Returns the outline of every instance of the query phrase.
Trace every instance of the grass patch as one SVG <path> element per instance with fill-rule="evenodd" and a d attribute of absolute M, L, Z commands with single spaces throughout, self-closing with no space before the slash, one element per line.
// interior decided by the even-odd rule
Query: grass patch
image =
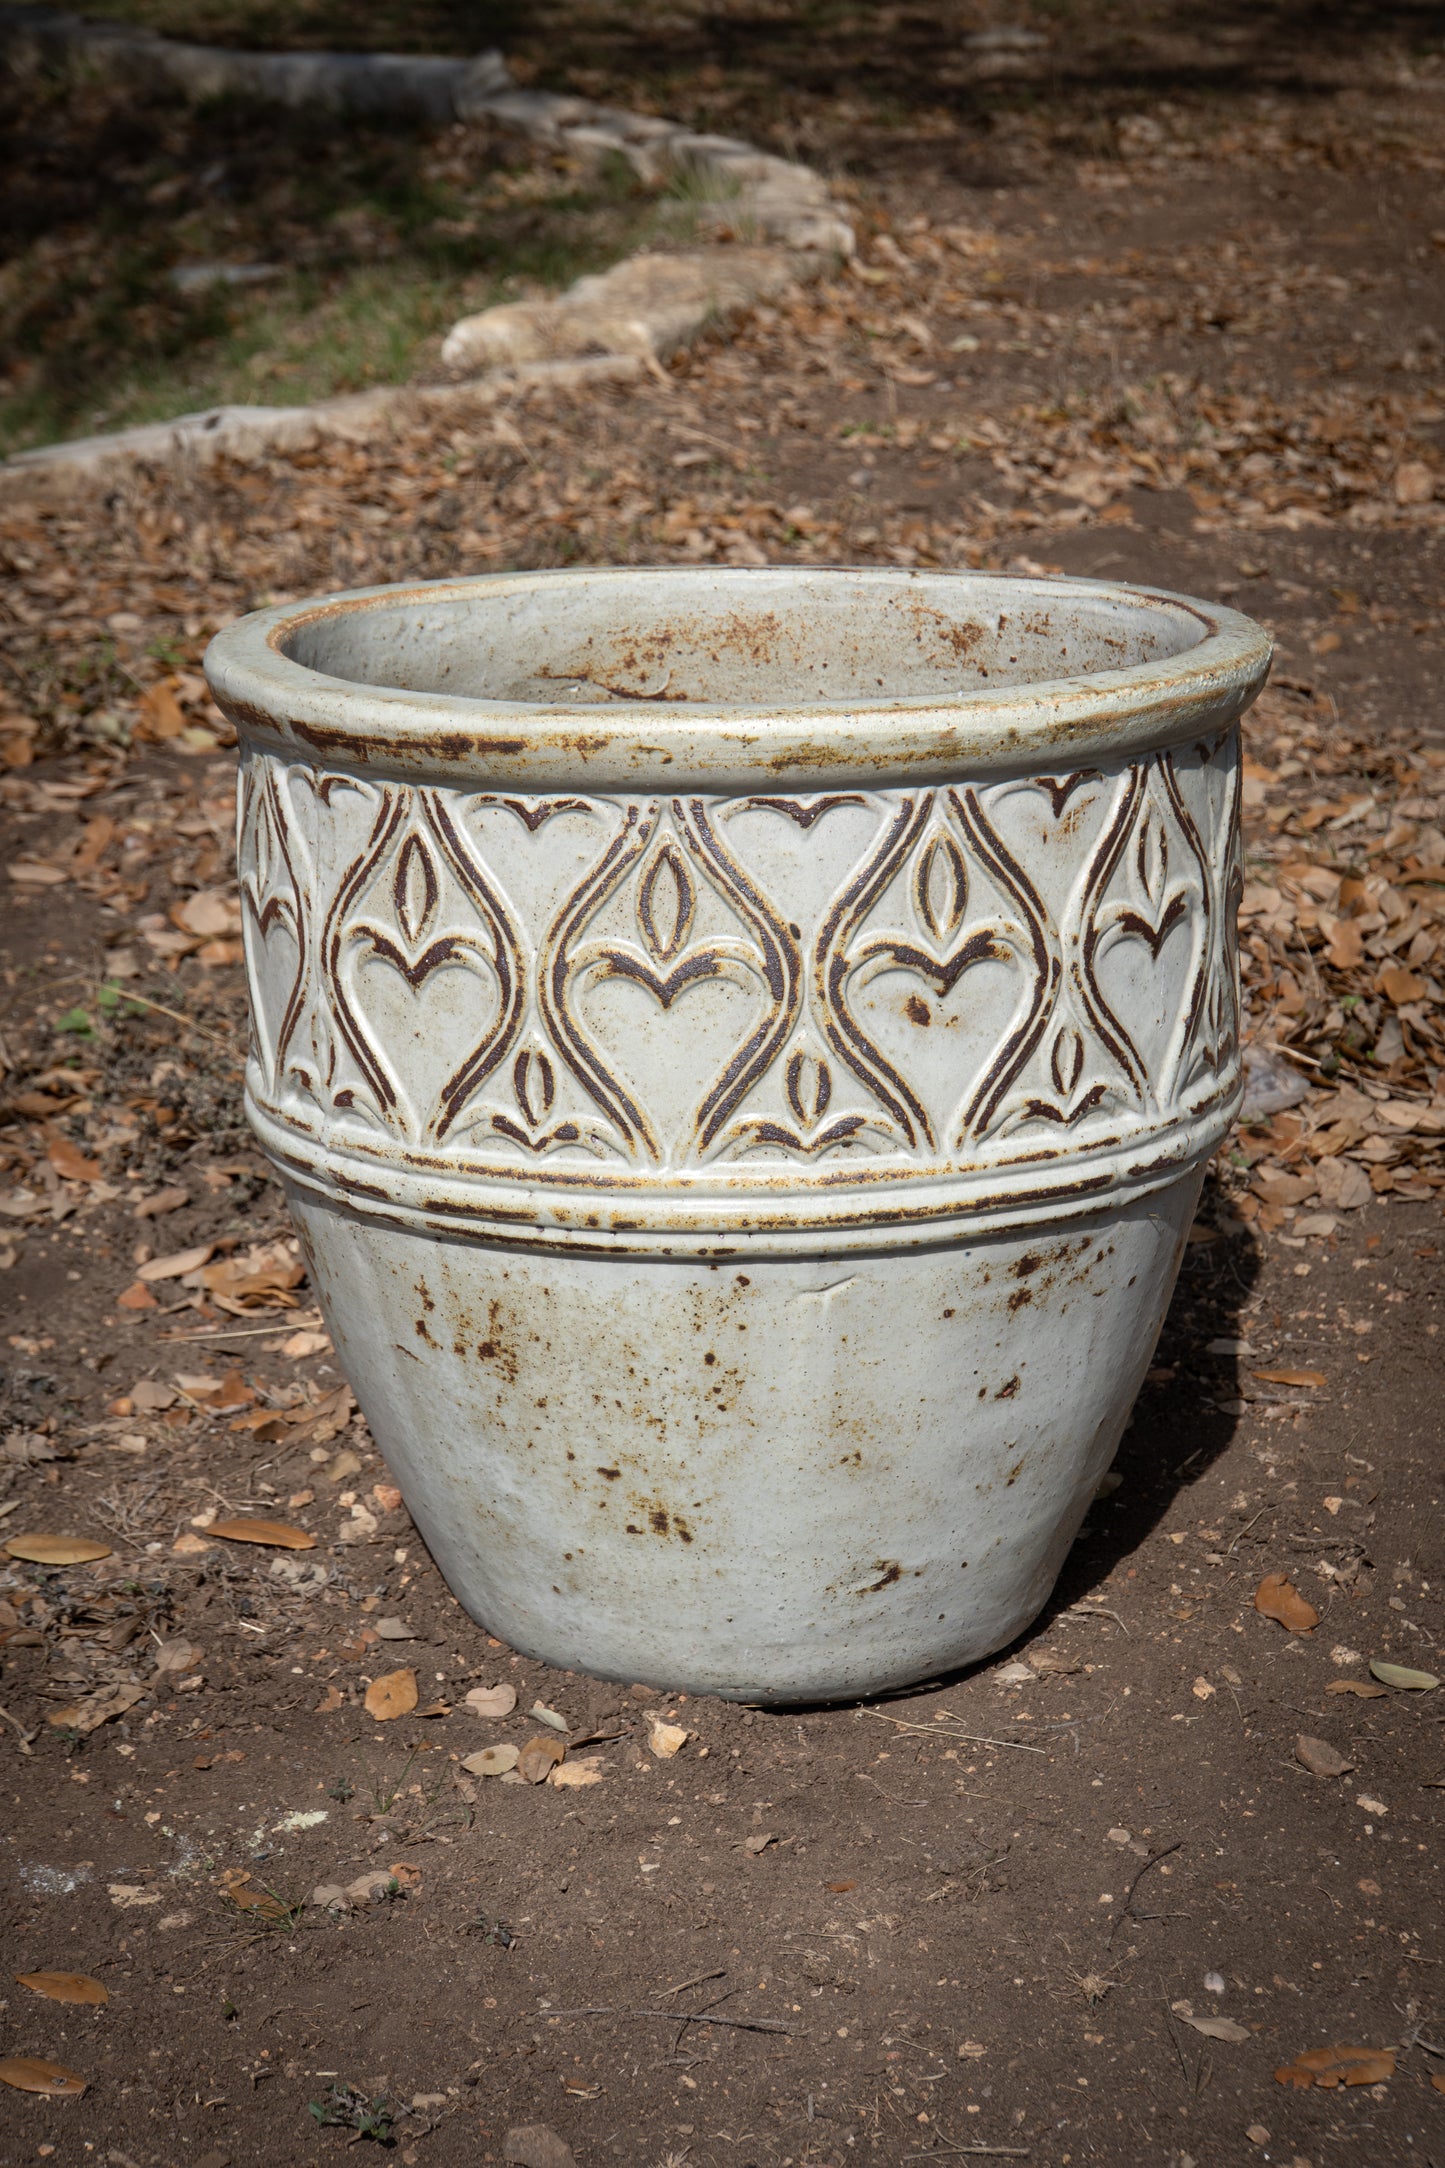
<path fill-rule="evenodd" d="M 235 100 L 193 108 L 76 79 L 6 84 L 0 91 L 0 165 L 8 215 L 0 253 L 0 452 L 164 417 L 222 402 L 290 404 L 424 374 L 445 331 L 460 315 L 569 281 L 687 223 L 686 204 L 658 201 L 618 158 L 585 163 L 483 124 L 345 123 Z"/>

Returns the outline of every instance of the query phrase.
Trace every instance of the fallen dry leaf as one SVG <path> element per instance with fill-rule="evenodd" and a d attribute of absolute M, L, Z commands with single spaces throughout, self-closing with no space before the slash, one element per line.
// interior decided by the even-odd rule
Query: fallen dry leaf
<path fill-rule="evenodd" d="M 1370 2085 L 1386 2081 L 1395 2074 L 1395 2051 L 1391 2049 L 1368 2049 L 1337 2045 L 1302 2051 L 1293 2063 L 1276 2069 L 1274 2075 L 1277 2083 L 1302 2089 L 1314 2086 L 1327 2090 L 1339 2086 Z"/>
<path fill-rule="evenodd" d="M 91 1539 L 68 1535 L 36 1533 L 10 1537 L 2 1547 L 9 1558 L 50 1566 L 62 1566 L 89 1563 L 112 1555 L 111 1546 Z"/>
<path fill-rule="evenodd" d="M 1355 1765 L 1328 1742 L 1308 1735 L 1299 1735 L 1296 1742 L 1296 1757 L 1303 1766 L 1313 1774 L 1324 1777 L 1337 1777 L 1349 1772 Z"/>
<path fill-rule="evenodd" d="M 282 1342 L 279 1352 L 291 1359 L 301 1359 L 332 1351 L 333 1344 L 327 1331 L 314 1329 L 301 1329 Z"/>
<path fill-rule="evenodd" d="M 192 1668 L 200 1662 L 203 1653 L 199 1646 L 182 1637 L 178 1637 L 161 1644 L 156 1652 L 155 1661 L 157 1673 L 182 1673 Z"/>
<path fill-rule="evenodd" d="M 109 1991 L 97 1980 L 90 1976 L 73 1972 L 37 1971 L 15 1976 L 17 1981 L 39 1995 L 61 2003 L 91 2005 L 101 2005 L 110 2001 Z"/>
<path fill-rule="evenodd" d="M 758 1856 L 777 1840 L 772 1833 L 755 1833 L 744 1839 L 742 1848 L 751 1855 Z"/>
<path fill-rule="evenodd" d="M 374 1627 L 379 1639 L 392 1641 L 400 1641 L 418 1637 L 416 1631 L 404 1622 L 399 1616 L 378 1617 Z"/>
<path fill-rule="evenodd" d="M 1386 1689 L 1382 1686 L 1368 1682 L 1349 1679 L 1330 1681 L 1325 1688 L 1325 1692 L 1330 1695 L 1349 1694 L 1362 1698 L 1386 1698 Z"/>
<path fill-rule="evenodd" d="M 0 2058 L 0 2082 L 13 2088 L 56 2098 L 77 2098 L 86 2090 L 88 2081 L 59 2064 L 42 2058 L 24 2057 Z"/>
<path fill-rule="evenodd" d="M 95 1182 L 100 1180 L 102 1171 L 99 1162 L 86 1157 L 73 1142 L 56 1132 L 46 1132 L 46 1155 L 50 1164 L 63 1179 L 81 1182 Z"/>
<path fill-rule="evenodd" d="M 390 1876 L 397 1889 L 404 1892 L 413 1892 L 421 1888 L 422 1876 L 420 1869 L 408 1862 L 396 1862 L 390 1867 Z"/>
<path fill-rule="evenodd" d="M 251 1888 L 251 1875 L 246 1870 L 230 1870 L 222 1877 L 224 1898 L 237 1910 L 246 1914 L 274 1921 L 285 1921 L 290 1915 L 290 1908 L 270 1891 Z"/>
<path fill-rule="evenodd" d="M 162 1892 L 139 1885 L 130 1885 L 122 1883 L 108 1884 L 108 1893 L 114 1906 L 120 1909 L 127 1909 L 150 1906 L 160 1902 Z"/>
<path fill-rule="evenodd" d="M 691 1734 L 683 1727 L 654 1718 L 649 1719 L 649 1747 L 654 1756 L 661 1759 L 674 1757 L 681 1749 Z"/>
<path fill-rule="evenodd" d="M 364 1699 L 365 1710 L 377 1721 L 386 1721 L 408 1714 L 416 1708 L 418 1700 L 418 1688 L 415 1670 L 403 1668 L 375 1678 L 367 1689 Z"/>
<path fill-rule="evenodd" d="M 331 1714 L 345 1706 L 345 1697 L 335 1685 L 329 1687 L 321 1702 L 317 1704 L 314 1713 Z"/>
<path fill-rule="evenodd" d="M 1195 2017 L 1182 2011 L 1174 2011 L 1180 2020 L 1205 2037 L 1230 2044 L 1243 2044 L 1249 2042 L 1253 2037 L 1248 2027 L 1233 2019 L 1221 2016 Z"/>
<path fill-rule="evenodd" d="M 562 1762 L 566 1753 L 565 1745 L 560 1740 L 538 1736 L 528 1741 L 519 1752 L 516 1772 L 527 1782 L 534 1784 L 545 1780 L 555 1766 Z"/>
<path fill-rule="evenodd" d="M 565 1734 L 569 1728 L 566 1719 L 556 1711 L 538 1701 L 534 1703 L 528 1713 L 531 1718 L 542 1723 L 559 1732 Z"/>
<path fill-rule="evenodd" d="M 581 1788 L 601 1782 L 605 1773 L 599 1757 L 585 1756 L 574 1760 L 567 1760 L 557 1765 L 551 1770 L 548 1781 L 554 1786 L 560 1788 Z"/>
<path fill-rule="evenodd" d="M 1286 1368 L 1253 1371 L 1251 1375 L 1259 1381 L 1294 1387 L 1322 1387 L 1328 1382 L 1325 1374 L 1311 1369 Z"/>
<path fill-rule="evenodd" d="M 538 2124 L 516 2127 L 507 2131 L 503 2142 L 502 2159 L 513 2168 L 575 2168 L 575 2157 L 570 2145 L 548 2126 Z"/>
<path fill-rule="evenodd" d="M 148 1284 L 179 1277 L 204 1266 L 213 1253 L 214 1245 L 207 1243 L 151 1260 L 138 1267 L 138 1277 L 141 1282 Z"/>
<path fill-rule="evenodd" d="M 478 1687 L 471 1690 L 464 1696 L 464 1705 L 479 1717 L 490 1719 L 504 1718 L 514 1711 L 517 1701 L 516 1689 L 509 1684 L 501 1683 L 492 1687 Z"/>
<path fill-rule="evenodd" d="M 1430 2082 L 1432 2088 L 1445 2094 L 1445 2073 L 1431 2073 Z"/>
<path fill-rule="evenodd" d="M 1319 1622 L 1319 1613 L 1299 1593 L 1283 1573 L 1265 1575 L 1255 1591 L 1254 1606 L 1262 1615 L 1275 1620 L 1292 1633 L 1303 1634 L 1311 1632 Z"/>
<path fill-rule="evenodd" d="M 1426 1692 L 1435 1690 L 1440 1683 L 1438 1677 L 1427 1672 L 1377 1659 L 1371 1659 L 1370 1668 L 1372 1675 L 1387 1686 L 1392 1686 L 1402 1690 Z"/>
<path fill-rule="evenodd" d="M 235 1518 L 211 1523 L 206 1533 L 232 1541 L 253 1543 L 294 1550 L 316 1548 L 317 1539 L 313 1534 L 285 1522 L 256 1518 Z"/>
<path fill-rule="evenodd" d="M 132 1216 L 139 1218 L 157 1217 L 184 1207 L 190 1203 L 190 1192 L 182 1186 L 170 1186 L 141 1199 L 132 1208 Z"/>
<path fill-rule="evenodd" d="M 86 1736 L 102 1724 L 128 1712 L 144 1696 L 146 1689 L 139 1685 L 118 1685 L 89 1695 L 78 1702 L 50 1712 L 46 1720 L 51 1727 L 71 1730 Z"/>
<path fill-rule="evenodd" d="M 824 1887 L 830 1892 L 840 1894 L 853 1891 L 857 1886 L 856 1881 L 850 1880 L 836 1880 L 825 1883 Z"/>
<path fill-rule="evenodd" d="M 483 1749 L 462 1759 L 460 1766 L 470 1774 L 480 1777 L 498 1776 L 516 1768 L 519 1760 L 519 1750 L 514 1744 L 504 1743 Z"/>

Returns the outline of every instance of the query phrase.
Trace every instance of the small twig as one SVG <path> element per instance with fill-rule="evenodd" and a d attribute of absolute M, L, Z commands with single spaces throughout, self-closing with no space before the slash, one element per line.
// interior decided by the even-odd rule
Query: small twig
<path fill-rule="evenodd" d="M 1003 1741 L 948 1728 L 940 1724 L 919 1725 L 892 1716 L 882 1711 L 864 1707 L 862 1714 L 890 1722 L 900 1729 L 930 1737 L 950 1737 L 995 1748 L 1009 1748 L 1043 1754 L 1044 1749 L 1015 1741 Z"/>
<path fill-rule="evenodd" d="M 190 1030 L 204 1040 L 234 1055 L 239 1051 L 235 1042 L 226 1040 L 196 1023 L 193 1019 L 180 1012 L 143 995 L 127 992 L 121 997 L 125 1002 L 138 1005 L 161 1014 Z"/>
<path fill-rule="evenodd" d="M 676 1995 L 698 1985 L 707 1983 L 727 1976 L 727 1968 L 721 1968 L 706 1974 L 697 1976 L 663 1991 L 668 1996 Z"/>
<path fill-rule="evenodd" d="M 687 2013 L 652 2010 L 631 2010 L 618 2013 L 626 2017 L 658 2019 L 670 2024 L 696 2023 L 762 2032 L 794 2035 L 800 2030 L 777 2021 L 740 2019 L 720 2017 L 705 2013 Z"/>
<path fill-rule="evenodd" d="M 1190 2085 L 1190 2076 L 1188 2067 L 1166 1999 L 1164 2004 L 1166 2021 L 1170 2037 L 1176 2053 L 1186 2085 Z"/>
<path fill-rule="evenodd" d="M 912 1807 L 922 1807 L 927 1804 L 927 1800 L 910 1800 L 898 1795 L 890 1795 L 868 1772 L 857 1772 L 859 1779 L 870 1783 L 888 1803 Z"/>
<path fill-rule="evenodd" d="M 1227 1548 L 1225 1556 L 1231 1556 L 1239 1544 L 1265 1512 L 1269 1510 L 1268 1506 L 1263 1506 L 1236 1535 Z"/>
<path fill-rule="evenodd" d="M 1183 1840 L 1176 1840 L 1147 1859 L 1132 1879 L 1127 1889 L 1122 1909 L 1115 1920 L 1108 1939 L 1108 1945 L 1111 1949 L 1120 1926 L 1129 1915 L 1134 1893 L 1143 1877 L 1164 1859 L 1182 1848 Z"/>
<path fill-rule="evenodd" d="M 283 1314 L 282 1321 L 266 1327 L 221 1331 L 204 1330 L 190 1333 L 174 1332 L 158 1336 L 162 1341 L 171 1344 L 205 1341 L 216 1341 L 273 1335 L 279 1332 L 287 1332 L 296 1329 Z"/>
<path fill-rule="evenodd" d="M 1106 1618 L 1118 1624 L 1127 1637 L 1129 1630 L 1123 1619 L 1117 1611 L 1101 1605 L 1087 1607 L 1083 1605 L 1068 1606 L 1066 1615 L 1074 1615 L 1087 1618 Z"/>
<path fill-rule="evenodd" d="M 907 2160 L 919 2160 L 931 2157 L 941 2149 L 956 2155 L 986 2156 L 1025 2159 L 1031 2157 L 1031 2148 L 996 2146 L 981 2143 L 977 2144 L 962 2145 L 940 2138 L 938 2146 L 930 2148 L 928 2152 L 918 2152 L 903 2156 Z"/>
<path fill-rule="evenodd" d="M 32 1752 L 31 1741 L 40 1734 L 38 1729 L 27 1731 L 7 1710 L 0 1706 L 0 1717 L 13 1726 L 19 1737 L 20 1751 L 23 1755 L 30 1756 Z"/>

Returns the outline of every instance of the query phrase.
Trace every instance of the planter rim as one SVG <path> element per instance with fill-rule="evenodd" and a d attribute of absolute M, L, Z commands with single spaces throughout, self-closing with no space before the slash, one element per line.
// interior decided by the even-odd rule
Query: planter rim
<path fill-rule="evenodd" d="M 1255 696 L 1268 670 L 1272 643 L 1263 628 L 1242 613 L 1145 585 L 964 571 L 909 571 L 873 568 L 659 566 L 570 568 L 390 585 L 277 605 L 242 619 L 213 638 L 204 664 L 217 703 L 242 734 L 312 763 L 465 787 L 471 781 L 530 790 L 777 789 L 804 794 L 849 784 L 917 783 L 968 774 L 1008 774 L 1064 761 L 1117 760 L 1227 728 Z M 617 697 L 609 701 L 496 699 L 398 687 L 328 674 L 295 660 L 286 647 L 325 621 L 384 609 L 565 603 L 568 589 L 615 590 L 617 627 L 624 628 L 631 599 L 664 583 L 689 585 L 751 605 L 771 590 L 786 590 L 787 606 L 802 611 L 810 590 L 837 593 L 844 582 L 889 601 L 969 589 L 1022 609 L 1073 603 L 1167 621 L 1190 642 L 1171 655 L 1122 667 L 988 687 L 962 686 L 934 697 L 858 699 L 835 704 L 787 698 L 769 704 Z"/>

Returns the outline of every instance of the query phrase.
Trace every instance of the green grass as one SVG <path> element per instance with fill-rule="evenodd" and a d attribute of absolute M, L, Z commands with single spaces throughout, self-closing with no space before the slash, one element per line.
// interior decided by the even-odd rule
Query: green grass
<path fill-rule="evenodd" d="M 8 209 L 0 256 L 0 452 L 227 403 L 291 404 L 426 373 L 446 331 L 459 316 L 537 290 L 553 290 L 655 238 L 685 230 L 688 205 L 655 199 L 618 159 L 587 165 L 484 126 L 432 129 L 396 122 L 343 125 L 233 100 L 199 109 L 76 81 L 0 87 L 0 179 Z M 263 284 L 180 292 L 172 280 L 176 268 L 216 263 L 272 265 L 276 275 Z"/>

